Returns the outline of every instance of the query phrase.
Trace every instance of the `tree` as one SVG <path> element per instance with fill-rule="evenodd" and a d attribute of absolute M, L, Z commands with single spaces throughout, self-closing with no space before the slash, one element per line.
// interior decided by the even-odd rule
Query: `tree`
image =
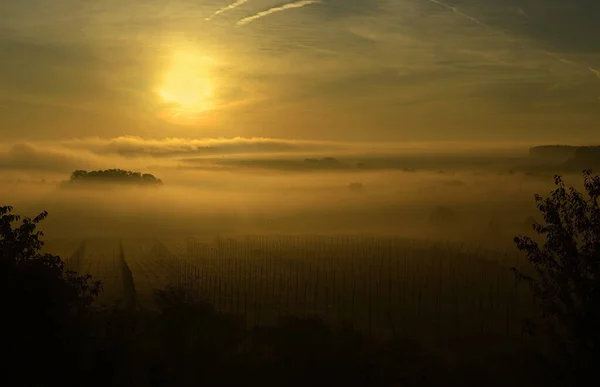
<path fill-rule="evenodd" d="M 91 347 L 86 327 L 92 303 L 103 287 L 100 282 L 91 282 L 91 275 L 82 275 L 66 269 L 60 257 L 45 253 L 41 253 L 43 233 L 37 229 L 38 224 L 48 216 L 46 211 L 32 219 L 13 214 L 11 206 L 1 206 L 0 211 L 0 304 L 2 308 L 2 317 L 0 321 L 2 325 L 0 355 L 3 360 L 4 371 L 0 373 L 0 383 L 11 381 L 6 385 L 16 385 L 13 380 L 19 380 L 18 385 L 43 385 L 48 382 L 48 377 L 66 364 L 76 370 L 84 369 L 82 362 L 91 361 L 89 356 L 84 356 Z"/>
<path fill-rule="evenodd" d="M 139 172 L 129 171 L 118 169 L 109 169 L 107 170 L 95 170 L 93 171 L 77 170 L 72 173 L 69 181 L 70 183 L 77 182 L 126 183 L 149 185 L 161 185 L 163 180 L 157 179 L 153 174 L 142 174 Z"/>
<path fill-rule="evenodd" d="M 562 360 L 569 362 L 569 369 L 582 378 L 596 366 L 600 353 L 600 211 L 598 203 L 600 192 L 600 177 L 591 175 L 591 170 L 584 170 L 583 175 L 587 198 L 573 187 L 567 188 L 560 175 L 554 178 L 557 188 L 546 197 L 535 194 L 535 200 L 544 220 L 544 224 L 534 223 L 533 228 L 543 241 L 541 245 L 528 236 L 517 236 L 514 240 L 519 250 L 525 252 L 534 269 L 534 275 L 527 275 L 513 268 L 518 279 L 528 281 L 543 313 L 545 325 L 554 340 Z"/>
<path fill-rule="evenodd" d="M 86 177 L 87 173 L 87 171 L 83 170 L 75 170 L 71 175 L 71 180 L 81 179 Z"/>
<path fill-rule="evenodd" d="M 47 217 L 48 213 L 44 211 L 32 219 L 28 217 L 22 217 L 12 213 L 13 209 L 11 206 L 0 206 L 0 265 L 3 277 L 13 274 L 30 274 L 36 271 L 50 279 L 56 280 L 58 285 L 65 287 L 59 293 L 67 303 L 65 306 L 79 310 L 83 310 L 89 307 L 102 289 L 102 285 L 99 281 L 91 282 L 91 275 L 87 274 L 83 276 L 74 271 L 66 269 L 64 262 L 60 257 L 47 253 L 40 253 L 44 243 L 40 238 L 44 235 L 42 231 L 36 230 L 39 223 Z M 13 223 L 21 221 L 21 225 L 13 229 Z"/>

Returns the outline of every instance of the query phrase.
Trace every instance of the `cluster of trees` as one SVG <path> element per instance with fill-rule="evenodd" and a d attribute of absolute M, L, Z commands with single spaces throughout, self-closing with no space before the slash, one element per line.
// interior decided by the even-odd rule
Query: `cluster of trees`
<path fill-rule="evenodd" d="M 579 147 L 574 146 L 562 145 L 543 145 L 529 148 L 529 153 L 530 157 L 538 159 L 557 160 L 565 160 L 569 158 L 574 156 L 576 151 Z"/>
<path fill-rule="evenodd" d="M 578 147 L 575 152 L 573 156 L 566 161 L 565 165 L 565 169 L 568 171 L 580 170 L 584 166 L 590 166 L 595 167 L 600 165 L 600 147 Z"/>
<path fill-rule="evenodd" d="M 532 172 L 538 171 L 555 170 L 558 168 L 565 172 L 573 172 L 580 171 L 584 168 L 595 168 L 600 166 L 600 146 L 577 146 L 555 145 L 531 147 L 529 153 L 532 159 L 545 162 L 545 164 L 539 165 L 532 165 L 525 167 L 526 170 Z"/>
<path fill-rule="evenodd" d="M 70 182 L 101 182 L 124 183 L 144 184 L 153 185 L 158 185 L 162 184 L 162 181 L 151 174 L 136 172 L 118 169 L 109 169 L 107 170 L 99 170 L 93 171 L 77 170 L 72 173 L 70 177 Z"/>
<path fill-rule="evenodd" d="M 0 302 L 3 309 L 0 383 L 13 386 L 65 385 L 162 386 L 262 384 L 290 386 L 312 384 L 389 386 L 396 385 L 501 385 L 502 375 L 476 375 L 477 369 L 469 370 L 463 375 L 444 372 L 445 368 L 410 341 L 400 339 L 384 343 L 378 342 L 347 327 L 330 328 L 317 318 L 284 317 L 279 325 L 247 331 L 234 317 L 219 313 L 196 294 L 178 288 L 168 288 L 155 294 L 160 312 L 96 309 L 92 303 L 103 287 L 88 276 L 66 270 L 60 257 L 40 253 L 43 243 L 37 226 L 48 214 L 43 213 L 32 219 L 13 215 L 11 207 L 0 207 Z M 513 385 L 576 385 L 595 380 L 596 365 L 600 359 L 600 249 L 600 177 L 584 171 L 584 184 L 587 196 L 565 185 L 560 177 L 554 178 L 557 188 L 547 197 L 535 196 L 544 222 L 533 226 L 543 243 L 524 236 L 515 237 L 517 247 L 526 253 L 534 270 L 530 273 L 515 272 L 517 279 L 528 281 L 543 313 L 541 324 L 531 326 L 547 333 L 548 346 L 544 348 L 545 374 L 553 380 L 527 380 L 524 376 Z"/>

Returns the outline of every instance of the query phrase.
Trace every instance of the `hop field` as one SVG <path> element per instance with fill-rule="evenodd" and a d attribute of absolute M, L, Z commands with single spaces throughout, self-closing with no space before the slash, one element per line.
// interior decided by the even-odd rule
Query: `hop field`
<path fill-rule="evenodd" d="M 508 343 L 522 343 L 526 338 L 524 321 L 535 319 L 537 312 L 527 285 L 516 281 L 509 268 L 516 266 L 526 271 L 525 261 L 518 252 L 494 251 L 463 244 L 396 238 L 353 236 L 246 236 L 229 237 L 129 239 L 120 241 L 85 241 L 67 262 L 105 282 L 105 292 L 109 295 L 102 300 L 128 300 L 138 308 L 154 309 L 153 292 L 169 285 L 178 285 L 196 292 L 221 311 L 239 315 L 248 327 L 273 323 L 285 314 L 318 315 L 331 323 L 350 325 L 372 335 L 385 337 L 402 335 L 424 341 L 454 343 L 466 341 L 483 345 L 491 340 Z"/>

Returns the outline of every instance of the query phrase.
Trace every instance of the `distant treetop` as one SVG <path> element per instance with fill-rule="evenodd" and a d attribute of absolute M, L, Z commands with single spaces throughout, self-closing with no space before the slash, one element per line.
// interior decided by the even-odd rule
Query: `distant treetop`
<path fill-rule="evenodd" d="M 600 148 L 600 146 L 581 146 L 559 145 L 544 145 L 540 146 L 534 146 L 529 149 L 529 156 L 536 158 L 565 159 L 571 158 L 576 156 L 578 152 L 582 152 L 582 149 L 584 152 Z"/>
<path fill-rule="evenodd" d="M 109 169 L 107 170 L 88 171 L 82 170 L 77 170 L 72 173 L 70 177 L 70 182 L 96 182 L 119 183 L 149 185 L 159 185 L 164 183 L 151 174 L 142 174 L 139 172 L 135 172 L 118 169 Z"/>

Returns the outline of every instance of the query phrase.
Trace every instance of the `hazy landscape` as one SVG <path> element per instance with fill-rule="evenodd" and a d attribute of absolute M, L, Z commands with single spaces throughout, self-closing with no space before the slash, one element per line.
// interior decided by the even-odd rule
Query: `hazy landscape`
<path fill-rule="evenodd" d="M 174 152 L 150 158 L 113 156 L 121 165 L 145 166 L 138 174 L 116 170 L 99 173 L 65 171 L 70 166 L 57 165 L 55 171 L 27 168 L 8 170 L 20 178 L 2 183 L 2 197 L 27 214 L 49 211 L 43 230 L 47 236 L 43 251 L 62 256 L 69 269 L 91 274 L 93 279 L 102 281 L 103 290 L 94 304 L 151 311 L 160 310 L 155 292 L 173 285 L 198 294 L 220 312 L 238 317 L 246 329 L 276 324 L 284 316 L 316 316 L 334 327 L 348 324 L 369 337 L 387 340 L 402 337 L 416 341 L 442 362 L 475 361 L 482 366 L 523 356 L 523 348 L 534 348 L 536 339 L 527 332 L 524 321 L 540 319 L 527 284 L 516 281 L 510 267 L 530 270 L 524 256 L 517 250 L 512 239 L 516 234 L 533 234 L 532 224 L 539 218 L 532 192 L 547 193 L 554 187 L 552 175 L 538 168 L 546 162 L 531 151 L 502 149 L 489 157 L 473 150 L 400 153 L 396 156 L 341 154 L 334 159 L 311 154 L 283 157 L 266 153 L 243 156 L 183 158 Z M 580 175 L 568 173 L 564 178 L 579 182 Z M 36 156 L 49 157 L 36 148 Z M 144 184 L 145 180 L 161 183 Z"/>
<path fill-rule="evenodd" d="M 83 237 L 100 236 L 181 236 L 258 233 L 328 234 L 353 233 L 410 237 L 455 239 L 483 244 L 511 244 L 513 234 L 530 230 L 529 219 L 536 211 L 532 193 L 549 191 L 553 186 L 553 164 L 540 171 L 541 162 L 528 154 L 528 150 L 491 150 L 491 155 L 484 155 L 482 150 L 398 151 L 397 155 L 368 155 L 344 154 L 334 157 L 321 157 L 312 153 L 285 156 L 254 152 L 248 155 L 230 154 L 216 158 L 212 156 L 191 157 L 178 155 L 176 149 L 150 158 L 141 154 L 132 159 L 118 155 L 113 157 L 121 168 L 132 169 L 138 168 L 144 173 L 151 172 L 165 182 L 159 187 L 122 186 L 113 184 L 66 187 L 59 183 L 70 178 L 70 165 L 56 164 L 53 171 L 17 168 L 7 170 L 7 175 L 21 176 L 3 184 L 2 197 L 25 211 L 48 211 L 52 214 L 45 227 L 54 236 L 79 235 Z M 37 148 L 31 156 L 41 166 L 50 167 L 51 157 Z M 218 148 L 186 151 L 190 154 L 219 152 Z M 78 155 L 91 159 L 87 165 L 100 166 L 100 162 L 92 163 L 94 153 L 86 152 Z M 578 180 L 580 171 L 567 171 L 566 179 Z M 248 153 L 261 148 L 250 142 L 243 151 Z M 9 161 L 14 147 L 3 156 Z M 437 219 L 440 211 L 447 210 L 443 218 Z"/>
<path fill-rule="evenodd" d="M 259 385 L 264 386 L 570 386 L 593 382 L 600 355 L 600 249 L 600 49 L 600 2 L 589 0 L 207 0 L 139 1 L 33 0 L 0 4 L 0 303 L 3 307 L 0 384 L 13 387 L 66 386 L 170 387 Z"/>

